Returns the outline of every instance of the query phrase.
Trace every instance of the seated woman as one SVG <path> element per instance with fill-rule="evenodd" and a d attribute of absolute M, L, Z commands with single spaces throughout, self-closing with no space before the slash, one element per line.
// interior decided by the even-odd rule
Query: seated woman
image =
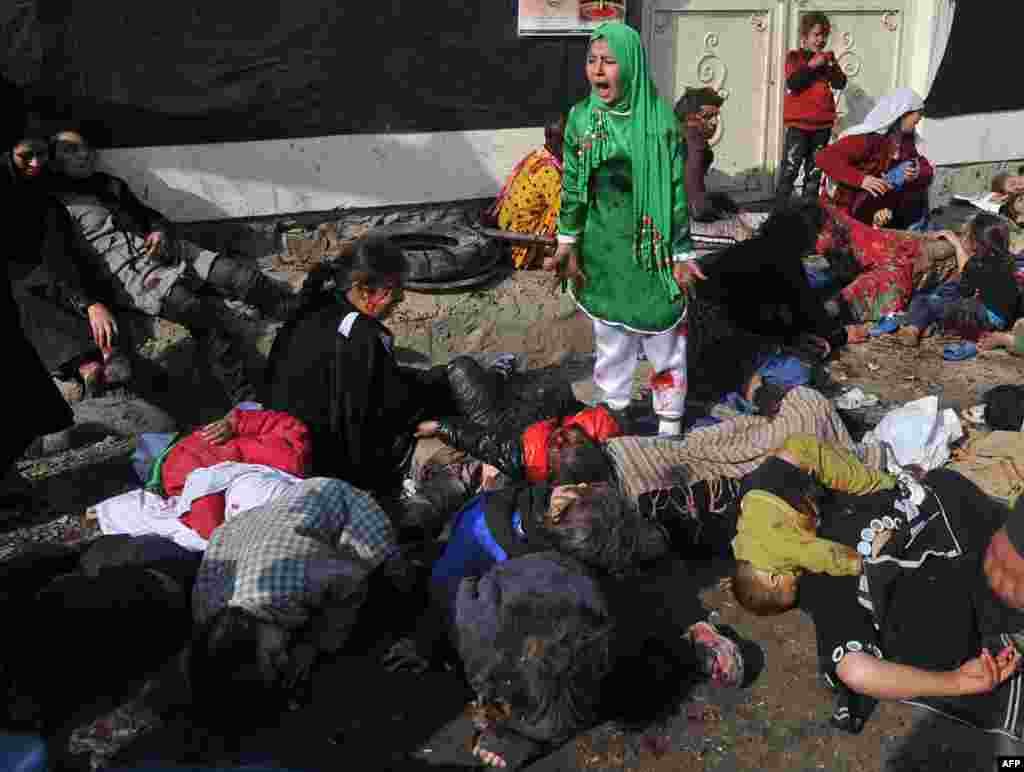
<path fill-rule="evenodd" d="M 825 342 L 826 352 L 849 343 L 867 339 L 867 330 L 859 325 L 845 325 L 828 313 L 822 298 L 811 286 L 803 265 L 803 258 L 812 251 L 826 215 L 817 203 L 799 203 L 773 214 L 763 225 L 755 236 L 743 242 L 699 258 L 698 264 L 704 278 L 696 280 L 692 285 L 695 304 L 688 316 L 690 360 L 698 363 L 706 353 L 736 329 L 755 335 L 770 335 L 787 338 L 810 334 Z M 790 311 L 791 319 L 787 322 L 777 315 L 766 321 L 763 311 L 785 305 Z"/>
<path fill-rule="evenodd" d="M 794 582 L 781 582 L 766 594 L 767 605 L 752 604 L 739 593 L 736 598 L 756 613 L 776 613 L 798 605 L 815 620 L 820 667 L 827 681 L 838 693 L 832 724 L 847 731 L 859 732 L 878 699 L 902 699 L 983 730 L 1004 733 L 1018 740 L 1022 739 L 1019 655 L 1008 635 L 1024 630 L 1024 618 L 993 595 L 982 572 L 982 560 L 988 541 L 1005 520 L 1007 511 L 960 475 L 941 468 L 924 475 L 922 495 L 900 501 L 894 491 L 838 498 L 836 516 L 823 518 L 817 535 L 848 546 L 858 545 L 860 569 L 847 576 L 805 575 L 799 579 L 799 595 Z"/>
<path fill-rule="evenodd" d="M 1017 320 L 1021 295 L 1014 277 L 1015 260 L 1009 251 L 1009 227 L 1003 218 L 980 212 L 964 225 L 962 238 L 948 230 L 935 235 L 952 243 L 957 255 L 958 275 L 931 294 L 919 294 L 910 303 L 908 323 L 899 330 L 899 340 L 908 346 L 918 346 L 921 337 L 932 324 L 941 323 L 943 327 L 954 330 L 967 340 L 976 340 L 984 333 L 1004 330 Z"/>
<path fill-rule="evenodd" d="M 749 238 L 768 216 L 764 214 L 742 213 L 738 205 L 725 193 L 707 193 L 705 179 L 714 161 L 714 153 L 710 145 L 717 132 L 720 110 L 724 100 L 713 88 L 687 88 L 675 105 L 674 112 L 679 121 L 686 153 L 685 184 L 688 204 L 691 216 L 691 233 L 695 247 L 700 255 Z"/>
<path fill-rule="evenodd" d="M 565 114 L 559 114 L 548 120 L 544 128 L 545 146 L 530 153 L 515 166 L 498 195 L 496 201 L 486 215 L 486 220 L 500 229 L 521 233 L 554 237 L 557 227 L 561 196 L 563 138 L 565 127 Z M 515 268 L 526 268 L 538 263 L 541 258 L 539 246 L 514 246 L 511 251 Z"/>
<path fill-rule="evenodd" d="M 294 416 L 308 426 L 312 440 L 313 474 L 337 477 L 367 491 L 386 496 L 397 491 L 411 461 L 417 424 L 429 418 L 456 413 L 444 367 L 424 372 L 399 366 L 394 356 L 392 334 L 382 322 L 402 299 L 402 277 L 406 270 L 405 254 L 394 243 L 370 236 L 360 241 L 351 255 L 332 266 L 322 266 L 310 274 L 302 293 L 307 296 L 308 305 L 295 321 L 285 325 L 277 335 L 267 362 L 264 406 Z M 332 290 L 324 291 L 329 282 L 333 282 Z"/>
<path fill-rule="evenodd" d="M 50 156 L 47 144 L 41 139 L 26 139 L 17 143 L 6 157 L 4 174 L 11 193 L 9 200 L 16 211 L 8 212 L 19 226 L 9 229 L 8 238 L 13 240 L 8 265 L 12 288 L 26 334 L 49 372 L 55 377 L 69 401 L 95 396 L 104 384 L 121 384 L 131 375 L 128 360 L 113 347 L 117 325 L 107 306 L 99 299 L 103 293 L 87 279 L 88 271 L 67 212 L 58 200 L 48 192 L 47 165 Z"/>
<path fill-rule="evenodd" d="M 117 306 L 174 321 L 187 327 L 205 352 L 212 373 L 224 389 L 231 405 L 254 397 L 235 338 L 225 331 L 220 315 L 224 305 L 199 291 L 206 286 L 225 296 L 238 299 L 277 319 L 286 319 L 294 312 L 295 300 L 291 292 L 269 280 L 255 265 L 226 254 L 206 250 L 191 242 L 171 237 L 171 223 L 157 212 L 141 203 L 123 180 L 96 170 L 96 153 L 80 132 L 67 129 L 53 136 L 55 174 L 50 177 L 50 189 L 67 208 L 86 247 L 84 251 L 96 284 L 103 286 Z"/>
<path fill-rule="evenodd" d="M 815 162 L 825 175 L 820 199 L 863 223 L 902 229 L 923 227 L 929 213 L 927 192 L 934 174 L 931 164 L 917 151 L 915 130 L 922 114 L 923 100 L 910 88 L 900 88 L 880 99 L 862 123 L 846 130 L 837 141 L 817 152 Z"/>
<path fill-rule="evenodd" d="M 370 496 L 337 479 L 314 478 L 297 483 L 287 494 L 224 524 L 213 533 L 196 578 L 192 611 L 197 628 L 188 657 L 188 677 L 197 720 L 208 729 L 228 735 L 251 730 L 265 720 L 276 721 L 291 699 L 308 687 L 307 678 L 320 653 L 337 652 L 349 637 L 365 598 L 369 576 L 377 570 L 393 576 L 405 573 L 389 518 Z"/>

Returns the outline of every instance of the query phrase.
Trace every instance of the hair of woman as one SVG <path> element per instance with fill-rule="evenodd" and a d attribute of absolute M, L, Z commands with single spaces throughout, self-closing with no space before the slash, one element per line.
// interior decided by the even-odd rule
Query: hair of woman
<path fill-rule="evenodd" d="M 1003 218 L 983 212 L 976 215 L 971 221 L 969 227 L 976 246 L 976 256 L 983 260 L 991 257 L 1002 258 L 1012 261 L 1009 251 L 1009 225 Z"/>
<path fill-rule="evenodd" d="M 329 263 L 321 263 L 310 272 L 299 292 L 301 306 L 303 310 L 321 306 L 330 301 L 332 291 L 346 292 L 356 284 L 372 289 L 384 287 L 405 275 L 408 269 L 406 257 L 400 246 L 387 239 L 370 235 L 359 240 L 350 254 Z"/>

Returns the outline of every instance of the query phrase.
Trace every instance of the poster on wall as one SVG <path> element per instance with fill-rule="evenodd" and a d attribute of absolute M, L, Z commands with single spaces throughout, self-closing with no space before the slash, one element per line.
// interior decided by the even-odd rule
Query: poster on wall
<path fill-rule="evenodd" d="M 626 21 L 626 0 L 519 0 L 518 31 L 520 36 L 565 35 L 588 35 L 599 24 L 606 21 Z"/>

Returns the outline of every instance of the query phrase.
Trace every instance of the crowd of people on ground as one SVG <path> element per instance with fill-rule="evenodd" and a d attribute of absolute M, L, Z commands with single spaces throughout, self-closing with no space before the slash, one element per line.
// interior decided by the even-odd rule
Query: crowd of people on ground
<path fill-rule="evenodd" d="M 316 267 L 297 294 L 273 283 L 248 261 L 178 238 L 173 224 L 140 201 L 123 180 L 96 169 L 96 152 L 80 128 L 66 127 L 42 141 L 12 130 L 2 184 L 9 235 L 5 308 L 16 412 L 0 446 L 5 510 L 34 506 L 14 466 L 34 438 L 69 426 L 74 402 L 132 382 L 134 354 L 119 315 L 134 312 L 182 323 L 200 346 L 232 409 L 215 423 L 165 438 L 146 465 L 143 487 L 96 505 L 102 536 L 76 547 L 38 547 L 0 563 L 0 592 L 11 609 L 40 621 L 0 644 L 1 725 L 52 733 L 113 673 L 128 678 L 160 672 L 131 703 L 133 727 L 184 711 L 209 749 L 308 700 L 316 666 L 343 648 L 373 601 L 373 587 L 423 601 L 382 657 L 392 671 L 455 666 L 475 694 L 473 754 L 485 766 L 513 769 L 622 709 L 623 696 L 664 690 L 665 674 L 735 690 L 756 676 L 738 632 L 713 621 L 693 585 L 672 590 L 694 601 L 682 619 L 641 607 L 653 567 L 675 558 L 733 557 L 736 569 L 726 583 L 741 608 L 761 616 L 800 608 L 815 622 L 821 673 L 836 693 L 833 725 L 858 733 L 879 699 L 909 700 L 977 727 L 1022 739 L 1018 635 L 1024 632 L 1024 501 L 1011 510 L 950 469 L 899 468 L 886 445 L 855 440 L 832 402 L 802 379 L 788 380 L 766 365 L 766 344 L 807 341 L 822 355 L 868 339 L 870 324 L 907 310 L 899 340 L 911 346 L 939 326 L 981 346 L 1024 354 L 1024 329 L 1010 236 L 1024 177 L 1001 176 L 1006 216 L 979 214 L 958 233 L 928 230 L 931 165 L 916 149 L 922 99 L 904 87 L 880 99 L 864 121 L 835 137 L 835 94 L 847 77 L 828 50 L 829 18 L 815 11 L 800 21 L 801 48 L 786 56 L 785 150 L 774 212 L 758 215 L 706 187 L 723 97 L 710 88 L 687 89 L 674 109 L 657 95 L 637 31 L 619 22 L 603 23 L 591 35 L 585 68 L 590 94 L 545 128 L 545 146 L 518 164 L 488 215 L 499 228 L 556 236 L 557 248 L 516 247 L 516 267 L 543 262 L 594 325 L 596 403 L 584 403 L 568 383 L 541 386 L 519 373 L 465 356 L 425 370 L 401 365 L 386 319 L 401 301 L 406 256 L 396 243 L 369 234 L 345 258 Z M 252 383 L 221 315 L 225 297 L 239 300 L 282 322 L 262 382 Z M 718 365 L 711 351 L 732 335 L 759 343 L 728 366 L 722 408 L 696 416 L 686 398 Z M 653 426 L 646 432 L 632 399 L 639 356 L 650 362 Z M 67 629 L 94 630 L 81 644 L 85 668 L 54 654 Z M 815 252 L 831 263 L 825 282 L 816 281 L 803 260 Z M 127 618 L 139 634 L 129 642 L 119 632 Z M 789 200 L 802 169 L 802 197 Z"/>

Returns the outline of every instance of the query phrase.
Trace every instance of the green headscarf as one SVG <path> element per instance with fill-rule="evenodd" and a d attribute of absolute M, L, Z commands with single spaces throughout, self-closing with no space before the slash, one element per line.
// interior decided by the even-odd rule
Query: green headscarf
<path fill-rule="evenodd" d="M 671 274 L 671 250 L 673 214 L 672 187 L 672 147 L 678 140 L 678 124 L 673 111 L 658 95 L 649 75 L 645 53 L 638 32 L 622 22 L 606 22 L 599 25 L 590 36 L 590 41 L 605 39 L 618 64 L 623 96 L 613 105 L 606 105 L 593 90 L 587 103 L 587 122 L 592 138 L 582 146 L 581 171 L 585 186 L 591 173 L 606 161 L 611 151 L 611 143 L 604 123 L 610 119 L 608 115 L 627 116 L 630 122 L 628 154 L 632 165 L 635 228 L 634 235 L 634 257 L 648 271 L 660 273 L 673 298 L 679 295 L 679 289 Z"/>

